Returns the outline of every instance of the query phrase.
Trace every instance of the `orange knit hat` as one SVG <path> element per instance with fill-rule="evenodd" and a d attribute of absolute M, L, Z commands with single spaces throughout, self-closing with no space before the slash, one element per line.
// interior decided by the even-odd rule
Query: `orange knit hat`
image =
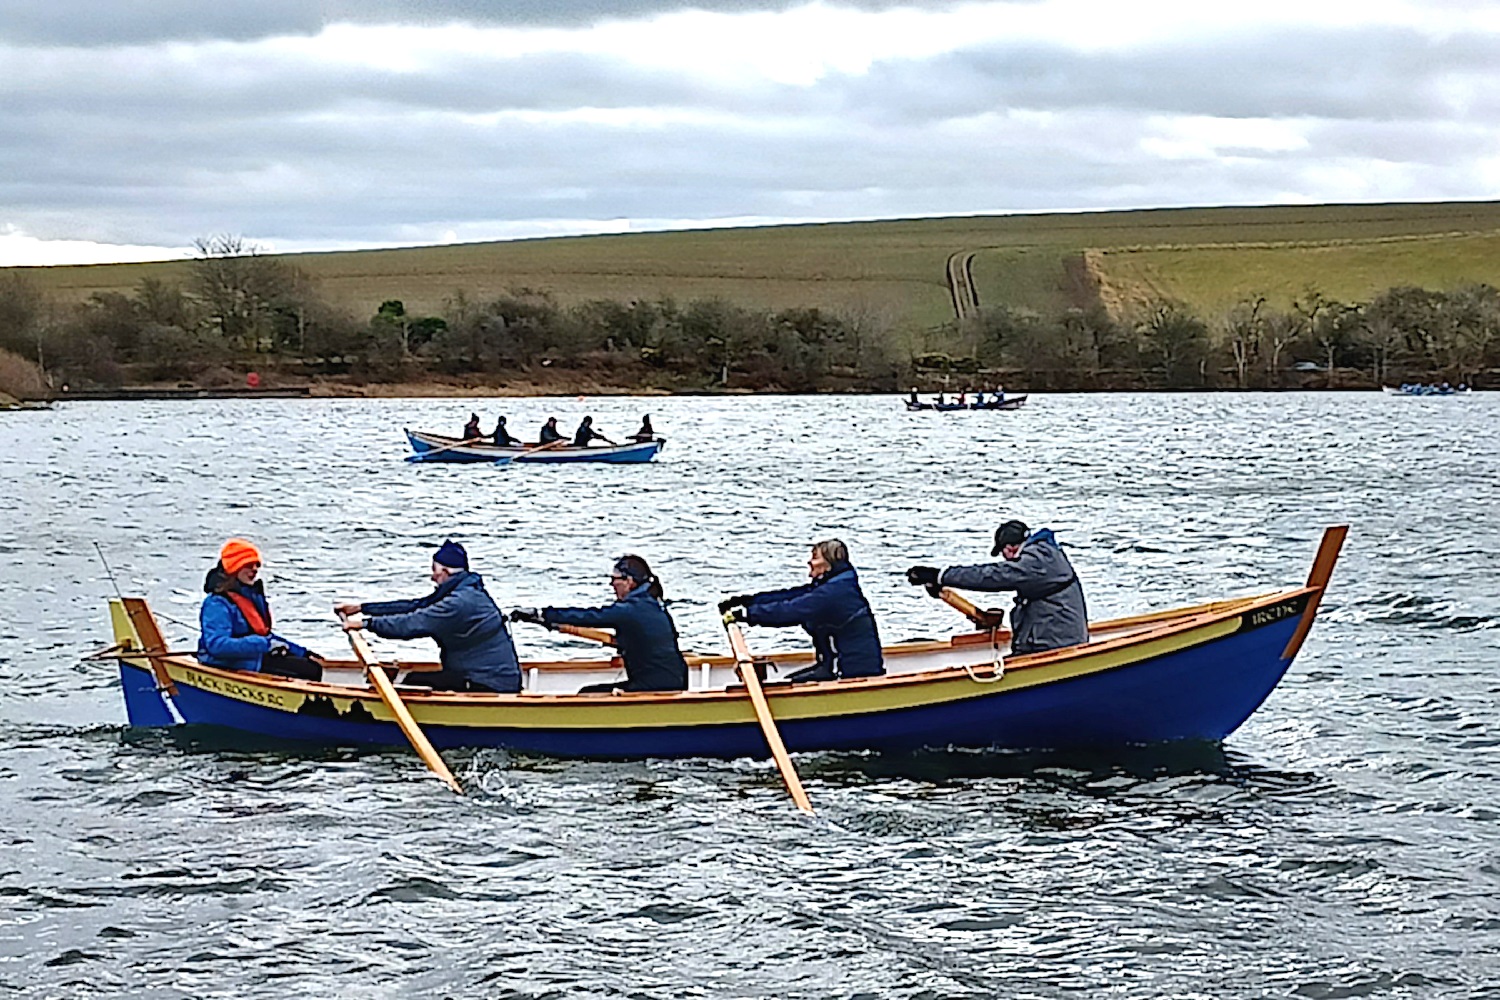
<path fill-rule="evenodd" d="M 235 574 L 248 565 L 261 562 L 261 556 L 257 549 L 248 541 L 238 538 L 232 538 L 224 543 L 220 553 L 220 562 L 226 572 L 231 575 Z"/>

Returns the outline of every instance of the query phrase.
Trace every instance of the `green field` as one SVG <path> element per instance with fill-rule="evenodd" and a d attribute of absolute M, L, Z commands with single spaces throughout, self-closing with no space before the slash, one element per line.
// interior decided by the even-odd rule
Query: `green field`
<path fill-rule="evenodd" d="M 316 278 L 326 298 L 364 315 L 385 299 L 403 299 L 412 313 L 436 313 L 456 290 L 481 298 L 521 287 L 551 291 L 563 304 L 598 298 L 724 298 L 740 305 L 773 308 L 815 306 L 879 316 L 895 326 L 925 329 L 953 318 L 944 263 L 956 251 L 976 251 L 973 273 L 982 306 L 1005 304 L 1048 312 L 1079 301 L 1078 282 L 1069 276 L 1087 250 L 1109 305 L 1127 305 L 1157 295 L 1170 296 L 1209 316 L 1245 294 L 1263 294 L 1284 303 L 1311 285 L 1333 298 L 1361 300 L 1397 284 L 1447 288 L 1466 282 L 1500 283 L 1500 202 L 1194 209 L 954 218 L 563 238 L 390 250 L 295 255 L 287 259 Z M 27 278 L 59 300 L 79 300 L 100 291 L 130 292 L 146 276 L 187 282 L 190 263 L 172 263 L 24 269 Z"/>

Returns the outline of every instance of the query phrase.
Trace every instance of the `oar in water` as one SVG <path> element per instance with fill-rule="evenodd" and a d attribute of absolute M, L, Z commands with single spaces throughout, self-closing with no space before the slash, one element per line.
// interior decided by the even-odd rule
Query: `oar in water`
<path fill-rule="evenodd" d="M 736 660 L 738 670 L 746 686 L 757 718 L 777 767 L 797 808 L 808 815 L 813 815 L 814 811 L 782 739 L 771 711 L 741 629 L 731 616 L 726 614 L 724 623 L 727 635 Z"/>
<path fill-rule="evenodd" d="M 355 656 L 365 671 L 367 677 L 393 715 L 397 723 L 419 756 L 434 774 L 458 794 L 464 794 L 462 787 L 424 733 L 399 695 L 391 681 L 377 663 L 364 638 L 357 630 L 348 630 L 347 635 Z"/>
<path fill-rule="evenodd" d="M 406 456 L 405 461 L 410 462 L 419 462 L 427 460 L 434 456 L 454 449 L 479 443 L 483 441 L 483 436 L 460 441 L 450 445 Z"/>

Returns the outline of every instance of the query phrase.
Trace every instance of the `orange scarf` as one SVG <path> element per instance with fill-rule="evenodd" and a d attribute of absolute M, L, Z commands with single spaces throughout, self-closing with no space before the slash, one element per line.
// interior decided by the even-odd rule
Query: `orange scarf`
<path fill-rule="evenodd" d="M 230 599 L 241 612 L 252 631 L 258 635 L 265 636 L 270 634 L 270 626 L 267 620 L 269 613 L 264 619 L 253 601 L 243 594 L 236 592 L 230 592 L 225 595 Z"/>

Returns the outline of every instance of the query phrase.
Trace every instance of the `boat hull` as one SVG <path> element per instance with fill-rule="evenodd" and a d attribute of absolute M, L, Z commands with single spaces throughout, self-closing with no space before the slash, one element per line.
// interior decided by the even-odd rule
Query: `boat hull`
<path fill-rule="evenodd" d="M 487 463 L 506 462 L 534 464 L 563 464 L 581 462 L 615 464 L 633 464 L 651 462 L 666 443 L 662 438 L 613 446 L 589 447 L 567 446 L 542 450 L 535 446 L 503 447 L 482 443 L 464 444 L 462 439 L 406 429 L 406 434 L 413 453 L 411 460 L 421 462 L 456 463 Z"/>

